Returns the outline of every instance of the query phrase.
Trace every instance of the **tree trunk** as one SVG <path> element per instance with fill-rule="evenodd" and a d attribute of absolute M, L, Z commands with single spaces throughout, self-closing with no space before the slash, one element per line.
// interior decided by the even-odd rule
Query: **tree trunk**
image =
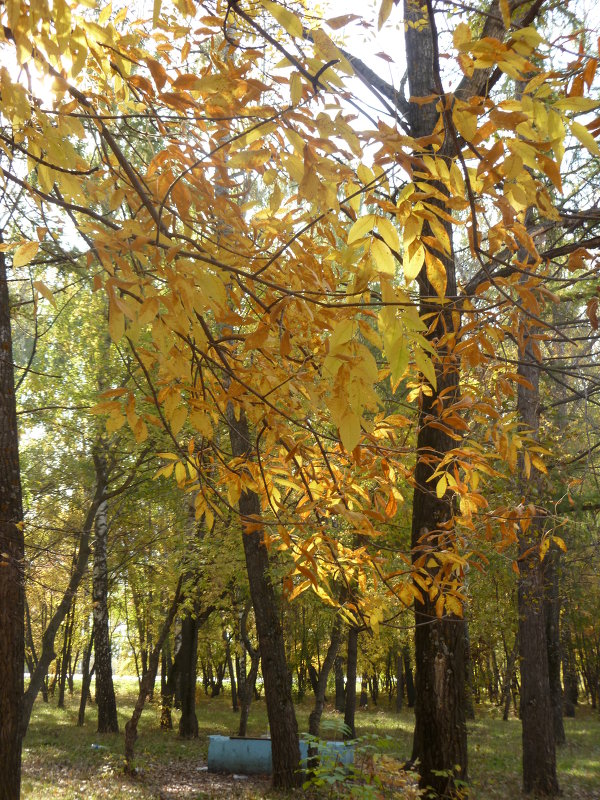
<path fill-rule="evenodd" d="M 512 650 L 507 660 L 506 672 L 502 688 L 501 702 L 503 707 L 503 721 L 508 721 L 511 698 L 511 688 L 513 681 L 517 658 L 517 655 L 519 651 L 518 640 L 518 636 L 517 636 Z"/>
<path fill-rule="evenodd" d="M 460 619 L 451 614 L 439 619 L 435 595 L 432 599 L 425 591 L 422 602 L 415 600 L 415 644 L 416 678 L 415 726 L 412 760 L 418 760 L 422 787 L 430 787 L 442 795 L 454 792 L 454 777 L 467 780 L 467 739 L 465 713 L 465 629 Z M 453 523 L 452 495 L 448 491 L 439 499 L 430 481 L 441 459 L 457 446 L 455 440 L 432 423 L 458 399 L 459 363 L 452 350 L 452 333 L 457 331 L 460 323 L 451 303 L 445 308 L 435 300 L 437 294 L 423 270 L 420 276 L 420 315 L 429 319 L 428 337 L 434 342 L 439 360 L 436 366 L 436 386 L 430 386 L 431 394 L 423 394 L 420 401 L 413 502 L 411 543 L 414 569 L 425 572 L 432 554 L 439 550 L 455 551 L 457 546 Z M 437 43 L 433 17 L 423 24 L 429 12 L 411 0 L 405 0 L 404 9 L 408 89 L 411 97 L 431 96 L 439 80 L 435 58 Z M 418 137 L 430 135 L 436 126 L 439 115 L 434 102 L 409 104 L 409 124 L 411 136 Z M 453 299 L 457 294 L 455 265 L 452 247 L 452 226 L 440 219 L 450 242 L 450 253 L 440 254 L 446 273 L 446 296 Z M 452 155 L 454 146 L 449 136 L 438 154 Z"/>
<path fill-rule="evenodd" d="M 225 643 L 226 653 L 226 661 L 230 679 L 232 708 L 233 712 L 239 711 L 235 671 L 231 650 L 231 640 L 224 628 L 223 633 L 223 638 Z"/>
<path fill-rule="evenodd" d="M 107 555 L 108 529 L 108 504 L 104 500 L 98 507 L 95 523 L 93 577 L 92 586 L 96 687 L 96 700 L 98 712 L 98 733 L 117 733 L 119 729 L 118 724 L 116 701 L 113 682 L 108 610 L 108 578 Z M 106 477 L 106 466 L 103 458 L 99 456 L 95 458 L 98 474 Z"/>
<path fill-rule="evenodd" d="M 181 645 L 178 653 L 179 659 L 178 665 L 181 691 L 181 715 L 179 725 L 179 736 L 186 738 L 196 738 L 198 734 L 198 723 L 195 710 L 196 696 L 198 626 L 198 622 L 192 611 L 188 610 L 182 620 L 181 635 Z"/>
<path fill-rule="evenodd" d="M 242 645 L 242 656 L 240 665 L 239 682 L 239 687 L 241 706 L 240 720 L 238 731 L 238 736 L 246 736 L 247 732 L 247 724 L 256 682 L 260 660 L 260 654 L 259 649 L 253 647 L 247 632 L 247 617 L 251 606 L 247 604 L 240 618 L 240 637 Z M 246 676 L 246 652 L 250 657 L 251 661 L 250 672 Z"/>
<path fill-rule="evenodd" d="M 573 645 L 572 637 L 568 621 L 564 620 L 561 632 L 562 652 L 562 665 L 564 684 L 564 715 L 567 717 L 575 717 L 575 709 L 578 699 L 578 679 L 575 656 Z"/>
<path fill-rule="evenodd" d="M 21 525 L 23 519 L 19 462 L 17 426 L 9 300 L 5 255 L 0 251 L 0 632 L 0 789 L 0 800 L 18 800 L 20 794 L 22 738 L 25 730 L 21 724 L 24 680 L 24 643 L 25 639 L 24 620 L 24 540 Z"/>
<path fill-rule="evenodd" d="M 334 661 L 335 693 L 335 707 L 338 712 L 344 713 L 345 709 L 345 689 L 343 664 L 344 662 L 342 657 L 338 655 Z"/>
<path fill-rule="evenodd" d="M 404 679 L 402 663 L 402 656 L 400 652 L 397 652 L 395 658 L 396 680 L 396 704 L 395 709 L 397 713 L 401 712 L 403 706 L 404 686 Z"/>
<path fill-rule="evenodd" d="M 528 526 L 519 526 L 519 579 L 518 592 L 523 760 L 523 784 L 525 792 L 536 792 L 540 795 L 553 796 L 559 793 L 556 766 L 554 729 L 548 665 L 543 564 L 540 560 L 540 547 L 544 526 L 543 512 L 534 505 L 541 489 L 540 475 L 532 465 L 530 475 L 524 474 L 524 465 L 521 458 L 523 503 L 530 503 L 533 510 Z M 520 333 L 525 345 L 521 354 L 518 373 L 526 382 L 519 382 L 517 403 L 520 420 L 530 434 L 536 436 L 539 426 L 539 391 L 540 369 L 533 350 L 530 331 L 525 329 Z"/>
<path fill-rule="evenodd" d="M 169 639 L 168 636 L 162 648 L 161 663 L 161 720 L 160 724 L 161 730 L 171 730 L 173 726 L 172 719 L 172 709 L 174 689 L 173 687 L 175 678 L 174 674 L 175 662 L 171 662 Z"/>
<path fill-rule="evenodd" d="M 341 642 L 342 628 L 340 615 L 337 615 L 332 628 L 330 643 L 327 653 L 319 674 L 315 696 L 315 702 L 314 707 L 309 717 L 309 734 L 318 737 L 319 735 L 321 718 L 325 702 L 325 695 L 328 679 Z"/>
<path fill-rule="evenodd" d="M 547 650 L 550 690 L 550 697 L 552 709 L 554 736 L 556 745 L 561 745 L 565 743 L 565 732 L 563 720 L 563 693 L 561 679 L 560 609 L 559 582 L 560 550 L 556 544 L 551 544 L 543 563 L 545 583 L 545 606 Z"/>
<path fill-rule="evenodd" d="M 125 772 L 131 774 L 135 772 L 134 763 L 134 750 L 137 737 L 137 728 L 146 700 L 154 683 L 160 654 L 164 641 L 168 635 L 182 597 L 181 591 L 182 579 L 180 578 L 173 600 L 150 657 L 148 671 L 143 675 L 139 692 L 132 716 L 125 726 Z"/>
<path fill-rule="evenodd" d="M 345 701 L 344 722 L 345 728 L 344 735 L 344 739 L 356 739 L 355 721 L 356 699 L 357 662 L 358 654 L 358 630 L 355 626 L 351 626 L 348 631 L 346 680 Z"/>
<path fill-rule="evenodd" d="M 93 646 L 93 630 L 87 645 L 84 650 L 82 662 L 82 681 L 80 703 L 78 717 L 78 726 L 83 726 L 85 721 L 85 711 L 91 683 L 92 674 L 90 667 L 91 654 Z"/>
<path fill-rule="evenodd" d="M 95 493 L 86 516 L 80 537 L 79 548 L 76 564 L 68 585 L 42 636 L 42 649 L 40 657 L 23 698 L 23 711 L 21 719 L 22 736 L 26 732 L 35 699 L 48 672 L 49 665 L 55 657 L 54 644 L 56 635 L 70 607 L 87 567 L 90 551 L 90 536 L 97 510 L 102 500 L 106 487 L 101 476 L 97 472 Z"/>
<path fill-rule="evenodd" d="M 64 631 L 63 644 L 61 660 L 61 667 L 59 679 L 59 695 L 57 704 L 58 708 L 64 708 L 64 702 L 67 677 L 70 663 L 71 651 L 72 634 L 74 622 L 75 610 L 75 597 L 70 611 L 67 615 Z"/>
<path fill-rule="evenodd" d="M 293 788 L 301 783 L 298 729 L 292 698 L 290 677 L 286 660 L 285 645 L 278 610 L 278 604 L 269 573 L 269 560 L 262 527 L 260 499 L 255 492 L 244 490 L 239 498 L 239 510 L 242 522 L 242 537 L 251 597 L 254 609 L 257 629 L 268 716 L 272 740 L 273 784 L 274 788 Z M 238 420 L 230 403 L 227 408 L 232 454 L 239 458 L 248 457 L 252 449 L 245 412 L 240 409 Z"/>
<path fill-rule="evenodd" d="M 407 705 L 409 708 L 413 708 L 415 704 L 415 689 L 409 645 L 407 643 L 403 648 L 403 654 L 404 674 L 406 689 L 407 701 Z"/>

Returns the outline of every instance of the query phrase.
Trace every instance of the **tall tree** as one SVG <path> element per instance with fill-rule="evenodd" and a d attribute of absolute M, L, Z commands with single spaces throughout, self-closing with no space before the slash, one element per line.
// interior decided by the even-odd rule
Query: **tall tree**
<path fill-rule="evenodd" d="M 115 733 L 119 732 L 116 702 L 113 680 L 108 608 L 108 560 L 107 556 L 108 538 L 108 503 L 103 499 L 96 512 L 93 545 L 93 575 L 92 586 L 93 608 L 93 633 L 96 681 L 96 700 L 98 712 L 98 733 Z M 105 456 L 98 452 L 95 456 L 97 472 L 107 484 L 107 474 Z"/>
<path fill-rule="evenodd" d="M 0 454 L 0 576 L 0 691 L 0 800 L 17 800 L 20 796 L 22 729 L 21 725 L 24 663 L 24 542 L 22 526 L 23 519 L 19 462 L 18 439 L 7 270 L 4 252 L 0 252 Z"/>

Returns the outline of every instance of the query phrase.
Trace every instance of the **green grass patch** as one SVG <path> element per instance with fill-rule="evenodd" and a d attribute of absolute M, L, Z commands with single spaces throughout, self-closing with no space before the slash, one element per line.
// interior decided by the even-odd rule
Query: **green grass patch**
<path fill-rule="evenodd" d="M 239 716 L 232 712 L 228 698 L 209 699 L 199 694 L 197 708 L 199 739 L 190 741 L 177 736 L 178 711 L 173 712 L 174 731 L 160 731 L 160 708 L 158 702 L 147 704 L 140 722 L 136 753 L 139 776 L 132 780 L 123 775 L 123 731 L 133 709 L 137 684 L 117 681 L 120 735 L 100 735 L 96 733 L 97 721 L 95 706 L 88 706 L 85 727 L 76 727 L 79 697 L 66 697 L 66 708 L 61 710 L 38 699 L 24 745 L 23 774 L 23 800 L 119 800 L 124 797 L 145 800 L 203 800 L 236 797 L 252 800 L 278 796 L 269 791 L 267 779 L 234 780 L 231 776 L 209 775 L 205 770 L 209 734 L 235 734 Z M 469 724 L 469 769 L 472 800 L 499 800 L 519 796 L 521 792 L 521 726 L 518 718 L 503 722 L 496 709 L 484 706 L 477 709 L 477 719 Z M 557 753 L 560 782 L 564 800 L 598 800 L 600 796 L 600 714 L 580 706 L 575 719 L 565 719 L 567 742 Z M 409 709 L 397 714 L 383 706 L 357 711 L 357 735 L 375 734 L 394 740 L 387 753 L 404 761 L 411 753 L 413 717 Z M 259 736 L 267 732 L 267 717 L 263 700 L 253 703 L 249 723 L 249 735 Z M 300 731 L 306 731 L 312 703 L 308 701 L 296 707 Z M 341 724 L 341 715 L 329 710 L 324 716 L 324 729 L 326 736 Z"/>

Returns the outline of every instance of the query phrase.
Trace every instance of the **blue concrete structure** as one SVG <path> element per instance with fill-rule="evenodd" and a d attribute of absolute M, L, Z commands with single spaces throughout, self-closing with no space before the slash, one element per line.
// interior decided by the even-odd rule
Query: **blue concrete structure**
<path fill-rule="evenodd" d="M 240 774 L 270 774 L 272 770 L 271 738 L 262 738 L 256 739 L 213 735 L 209 737 L 208 760 L 208 770 L 216 772 L 228 772 Z M 319 743 L 319 753 L 322 758 L 329 758 L 338 760 L 341 764 L 352 765 L 354 756 L 353 747 L 339 741 L 329 741 Z M 301 760 L 305 763 L 308 757 L 308 742 L 301 740 L 300 745 Z"/>

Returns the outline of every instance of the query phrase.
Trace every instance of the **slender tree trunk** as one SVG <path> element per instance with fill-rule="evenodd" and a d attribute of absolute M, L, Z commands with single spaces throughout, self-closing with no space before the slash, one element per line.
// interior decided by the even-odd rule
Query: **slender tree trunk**
<path fill-rule="evenodd" d="M 260 655 L 259 650 L 254 650 L 250 655 L 250 670 L 247 676 L 244 677 L 244 687 L 243 694 L 240 690 L 241 709 L 240 712 L 240 719 L 238 731 L 238 736 L 245 737 L 247 734 L 247 725 L 253 696 L 260 662 Z"/>
<path fill-rule="evenodd" d="M 554 728 L 548 664 L 545 605 L 544 568 L 540 558 L 540 546 L 544 529 L 544 518 L 534 503 L 541 490 L 541 477 L 532 466 L 531 475 L 523 475 L 522 488 L 526 503 L 530 502 L 534 510 L 533 517 L 519 528 L 519 581 L 518 592 L 523 760 L 523 781 L 524 791 L 552 797 L 559 793 L 556 766 Z M 525 343 L 520 359 L 518 373 L 525 381 L 518 384 L 518 410 L 521 421 L 527 430 L 535 436 L 539 427 L 539 388 L 540 372 L 531 341 L 531 331 L 525 329 L 520 333 Z M 524 463 L 519 465 L 524 471 Z"/>
<path fill-rule="evenodd" d="M 78 726 L 83 726 L 85 721 L 85 712 L 91 683 L 92 673 L 90 669 L 90 663 L 93 644 L 93 629 L 88 643 L 84 650 L 82 662 L 82 681 L 80 703 L 78 717 Z"/>
<path fill-rule="evenodd" d="M 396 684 L 396 702 L 395 709 L 397 713 L 401 712 L 403 706 L 404 686 L 404 678 L 402 664 L 402 656 L 400 652 L 397 652 L 395 656 Z"/>
<path fill-rule="evenodd" d="M 320 671 L 315 694 L 315 705 L 309 717 L 309 734 L 319 737 L 320 723 L 325 702 L 325 695 L 328 678 L 330 673 L 340 645 L 342 633 L 341 617 L 337 615 L 332 628 L 329 647 L 324 661 Z"/>
<path fill-rule="evenodd" d="M 197 662 L 198 622 L 193 612 L 188 610 L 182 620 L 181 637 L 181 645 L 179 653 L 179 672 L 181 691 L 181 715 L 179 725 L 179 736 L 186 738 L 194 738 L 198 736 L 198 723 L 195 710 L 196 694 Z"/>
<path fill-rule="evenodd" d="M 543 563 L 545 582 L 545 606 L 547 650 L 549 677 L 555 744 L 560 745 L 565 744 L 565 732 L 563 720 L 563 693 L 561 679 L 560 607 L 559 584 L 560 550 L 556 544 L 551 544 Z"/>
<path fill-rule="evenodd" d="M 61 667 L 59 679 L 59 695 L 57 704 L 58 708 L 64 708 L 64 701 L 68 670 L 69 671 L 71 646 L 75 612 L 75 597 L 70 611 L 67 615 L 64 631 L 63 644 L 61 659 Z"/>
<path fill-rule="evenodd" d="M 264 540 L 264 531 L 261 525 L 261 509 L 259 495 L 246 489 L 239 498 L 239 510 L 242 521 L 242 537 L 251 596 L 255 614 L 270 730 L 272 739 L 273 783 L 274 788 L 291 788 L 299 785 L 301 780 L 298 730 L 291 690 L 291 682 L 285 652 L 285 645 L 278 610 L 278 603 L 269 573 L 269 559 Z M 247 421 L 244 411 L 240 410 L 238 420 L 230 403 L 227 408 L 232 454 L 239 458 L 248 457 L 252 449 Z"/>
<path fill-rule="evenodd" d="M 23 519 L 18 446 L 18 435 L 14 381 L 10 312 L 6 265 L 4 253 L 0 253 L 0 646 L 0 800 L 18 800 L 20 794 L 22 738 L 25 730 L 21 724 L 24 680 L 24 602 L 25 598 L 23 566 L 24 558 L 24 540 L 21 525 Z"/>
<path fill-rule="evenodd" d="M 90 551 L 90 538 L 97 509 L 101 502 L 106 488 L 101 476 L 97 474 L 96 489 L 85 519 L 81 534 L 76 565 L 64 594 L 50 619 L 42 637 L 42 649 L 39 660 L 23 698 L 23 712 L 21 718 L 22 736 L 26 732 L 34 702 L 46 675 L 50 664 L 55 657 L 54 644 L 56 635 L 70 607 L 87 567 Z"/>
<path fill-rule="evenodd" d="M 235 671 L 231 649 L 231 640 L 224 628 L 223 633 L 223 638 L 225 643 L 226 653 L 226 661 L 230 679 L 232 708 L 233 712 L 239 711 Z"/>
<path fill-rule="evenodd" d="M 125 773 L 135 773 L 134 762 L 134 750 L 137 737 L 137 728 L 145 703 L 155 679 L 161 650 L 165 640 L 168 635 L 182 598 L 181 589 L 183 583 L 180 577 L 173 600 L 149 659 L 149 668 L 142 678 L 140 689 L 133 713 L 125 728 Z"/>
<path fill-rule="evenodd" d="M 113 682 L 108 610 L 108 578 L 107 555 L 108 529 L 108 504 L 104 500 L 98 507 L 95 522 L 93 577 L 92 587 L 96 684 L 96 700 L 98 712 L 98 733 L 118 733 L 118 723 L 116 701 Z M 98 474 L 106 475 L 106 467 L 103 457 L 99 455 L 96 459 Z"/>
<path fill-rule="evenodd" d="M 161 720 L 160 724 L 161 730 L 171 730 L 173 726 L 172 721 L 172 709 L 174 689 L 173 688 L 175 678 L 174 673 L 176 663 L 171 661 L 169 637 L 168 636 L 162 648 L 161 663 Z"/>
<path fill-rule="evenodd" d="M 344 672 L 343 666 L 344 662 L 342 657 L 339 654 L 334 661 L 335 693 L 335 707 L 338 712 L 344 713 L 345 709 L 345 695 Z"/>
<path fill-rule="evenodd" d="M 345 728 L 344 739 L 352 739 L 356 738 L 355 720 L 356 700 L 356 690 L 358 647 L 358 630 L 355 626 L 351 626 L 348 631 L 346 681 L 344 722 Z"/>
<path fill-rule="evenodd" d="M 404 673 L 407 698 L 407 705 L 409 708 L 413 708 L 415 704 L 415 689 L 410 650 L 407 643 L 403 648 L 403 654 Z"/>
<path fill-rule="evenodd" d="M 517 636 L 512 650 L 508 657 L 506 671 L 502 688 L 501 702 L 503 707 L 503 721 L 508 721 L 511 698 L 511 687 L 513 682 L 517 658 L 519 650 L 518 641 L 518 636 Z"/>
<path fill-rule="evenodd" d="M 575 656 L 572 637 L 568 621 L 564 620 L 561 632 L 562 654 L 562 667 L 564 683 L 564 715 L 567 717 L 575 717 L 575 708 L 578 698 L 578 679 Z"/>

